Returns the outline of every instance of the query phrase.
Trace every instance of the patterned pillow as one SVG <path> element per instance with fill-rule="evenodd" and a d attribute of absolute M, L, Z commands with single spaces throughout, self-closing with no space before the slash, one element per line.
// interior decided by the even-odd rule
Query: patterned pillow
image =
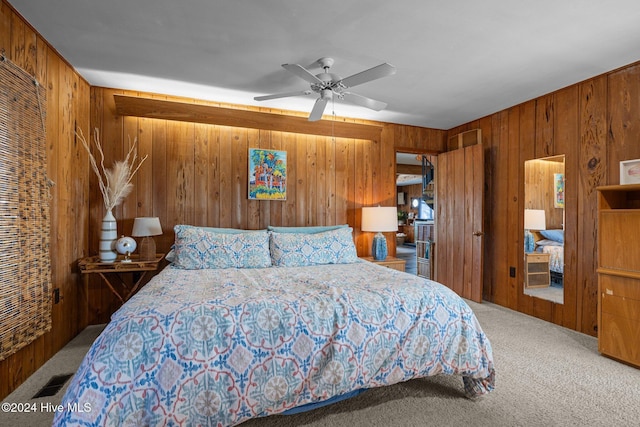
<path fill-rule="evenodd" d="M 325 264 L 341 264 L 357 262 L 358 258 L 353 240 L 351 227 L 346 227 L 324 232 L 311 234 L 305 233 L 285 233 L 271 232 L 270 247 L 272 263 L 276 266 L 303 266 Z"/>
<path fill-rule="evenodd" d="M 176 225 L 174 229 L 176 237 L 173 251 L 175 255 L 173 265 L 178 268 L 189 269 L 238 268 L 259 268 L 272 266 L 269 251 L 269 235 L 266 230 L 235 233 L 216 232 L 206 228 L 183 225 Z"/>

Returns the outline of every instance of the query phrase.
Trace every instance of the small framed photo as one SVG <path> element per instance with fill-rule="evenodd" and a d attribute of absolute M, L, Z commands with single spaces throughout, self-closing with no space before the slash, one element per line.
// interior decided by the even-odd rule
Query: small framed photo
<path fill-rule="evenodd" d="M 405 198 L 405 194 L 404 192 L 401 192 L 397 193 L 397 205 L 405 205 L 406 203 Z"/>
<path fill-rule="evenodd" d="M 620 185 L 635 184 L 640 184 L 640 159 L 636 159 L 634 160 L 620 161 Z"/>

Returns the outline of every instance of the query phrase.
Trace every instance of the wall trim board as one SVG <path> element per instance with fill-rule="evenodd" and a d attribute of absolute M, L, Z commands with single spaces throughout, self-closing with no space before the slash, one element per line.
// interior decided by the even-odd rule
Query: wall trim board
<path fill-rule="evenodd" d="M 381 139 L 382 126 L 326 120 L 311 122 L 305 117 L 290 116 L 279 114 L 259 112 L 197 104 L 114 94 L 117 115 L 119 115 L 218 125 L 315 135 L 342 137 L 377 141 Z"/>

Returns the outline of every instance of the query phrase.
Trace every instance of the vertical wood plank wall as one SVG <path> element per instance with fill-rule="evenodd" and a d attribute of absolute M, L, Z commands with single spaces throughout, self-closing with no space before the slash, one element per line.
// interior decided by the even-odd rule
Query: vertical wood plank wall
<path fill-rule="evenodd" d="M 47 102 L 46 133 L 48 147 L 47 154 L 47 175 L 55 183 L 51 190 L 51 261 L 52 289 L 60 289 L 61 301 L 52 306 L 52 329 L 29 345 L 0 362 L 0 400 L 9 394 L 86 326 L 78 324 L 78 311 L 82 305 L 82 297 L 78 292 L 78 275 L 76 261 L 84 256 L 88 247 L 87 233 L 88 225 L 89 190 L 87 177 L 89 172 L 86 154 L 73 138 L 74 123 L 87 127 L 89 122 L 90 90 L 88 83 L 81 78 L 4 0 L 0 4 L 0 50 L 5 57 L 25 70 L 46 87 Z"/>
<path fill-rule="evenodd" d="M 5 397 L 87 325 L 79 323 L 80 310 L 89 310 L 92 321 L 105 321 L 116 304 L 109 292 L 92 283 L 90 295 L 79 295 L 77 260 L 96 252 L 97 226 L 104 212 L 84 150 L 72 134 L 76 125 L 87 131 L 97 125 L 112 157 L 121 156 L 128 134 L 139 139 L 139 153 L 151 155 L 137 175 L 134 192 L 116 212 L 120 233 L 129 233 L 135 215 L 159 215 L 166 233 L 158 240 L 160 249 L 166 250 L 172 237 L 170 227 L 177 222 L 262 229 L 269 224 L 296 225 L 345 222 L 359 227 L 358 207 L 374 203 L 395 205 L 394 155 L 396 147 L 441 152 L 450 135 L 481 127 L 485 152 L 485 236 L 484 299 L 595 336 L 596 314 L 596 186 L 618 183 L 619 160 L 640 158 L 640 64 L 633 64 L 464 124 L 448 131 L 379 123 L 382 127 L 380 142 L 339 139 L 332 146 L 326 138 L 260 130 L 173 122 L 115 116 L 109 89 L 91 88 L 47 42 L 14 11 L 6 0 L 0 1 L 0 49 L 6 57 L 34 75 L 47 89 L 48 174 L 52 181 L 51 224 L 52 286 L 60 289 L 61 301 L 52 307 L 53 330 L 0 363 L 0 399 Z M 566 194 L 565 305 L 558 305 L 526 296 L 522 293 L 523 168 L 524 160 L 558 154 L 566 154 Z M 289 152 L 291 197 L 285 202 L 259 202 L 246 200 L 246 149 L 250 146 L 283 149 Z M 358 235 L 359 253 L 368 251 L 368 235 Z M 517 278 L 509 278 L 509 266 L 517 266 Z"/>
<path fill-rule="evenodd" d="M 484 298 L 497 304 L 594 336 L 597 332 L 596 307 L 597 303 L 596 250 L 597 221 L 596 214 L 596 186 L 619 183 L 619 161 L 640 158 L 640 62 L 624 67 L 465 124 L 449 130 L 447 138 L 460 132 L 476 128 L 481 128 L 485 150 L 485 172 L 486 186 Z M 565 299 L 563 305 L 523 295 L 523 255 L 524 163 L 528 159 L 565 154 L 566 197 L 565 266 Z M 518 268 L 515 279 L 509 276 L 509 266 Z"/>
<path fill-rule="evenodd" d="M 173 226 L 180 224 L 249 229 L 265 229 L 268 225 L 293 226 L 348 224 L 352 226 L 359 255 L 366 256 L 370 253 L 371 233 L 361 233 L 359 209 L 363 206 L 376 205 L 396 206 L 395 167 L 395 146 L 443 151 L 445 131 L 359 120 L 337 119 L 362 124 L 374 124 L 383 128 L 379 140 L 339 138 L 246 128 L 117 116 L 114 95 L 139 96 L 222 107 L 217 103 L 104 88 L 92 87 L 91 129 L 98 127 L 105 152 L 107 166 L 115 159 L 121 159 L 129 141 L 138 138 L 140 155 L 150 155 L 134 179 L 135 190 L 115 211 L 119 234 L 130 235 L 134 217 L 140 216 L 158 216 L 165 234 L 156 238 L 158 250 L 167 253 L 174 239 Z M 248 148 L 269 148 L 287 151 L 287 201 L 257 201 L 247 199 Z M 89 286 L 89 323 L 105 323 L 119 304 L 96 279 Z M 96 230 L 104 213 L 99 191 L 90 193 L 90 230 Z M 93 231 L 89 236 L 89 252 L 96 253 L 98 246 L 98 233 Z M 395 250 L 395 233 L 386 233 L 392 254 Z M 232 106 L 260 113 L 259 108 Z M 90 175 L 91 188 L 96 188 L 95 177 Z"/>

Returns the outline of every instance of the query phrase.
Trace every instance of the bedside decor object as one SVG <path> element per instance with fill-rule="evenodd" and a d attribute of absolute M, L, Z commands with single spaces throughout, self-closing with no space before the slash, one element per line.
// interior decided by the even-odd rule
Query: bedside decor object
<path fill-rule="evenodd" d="M 131 262 L 130 256 L 135 250 L 137 246 L 136 242 L 133 238 L 129 237 L 123 235 L 121 238 L 116 241 L 116 250 L 121 254 L 125 255 L 124 259 L 120 262 L 126 263 Z"/>
<path fill-rule="evenodd" d="M 114 216 L 112 210 L 108 210 L 103 219 L 101 225 L 101 229 L 99 245 L 100 260 L 103 262 L 113 262 L 116 260 L 117 256 L 115 245 L 117 237 L 117 224 Z"/>
<path fill-rule="evenodd" d="M 140 217 L 135 218 L 132 232 L 132 236 L 137 237 L 142 237 L 139 247 L 139 259 L 142 261 L 151 261 L 156 259 L 156 245 L 152 236 L 162 235 L 162 228 L 158 217 Z"/>
<path fill-rule="evenodd" d="M 636 184 L 640 183 L 640 159 L 633 160 L 620 161 L 620 185 Z"/>
<path fill-rule="evenodd" d="M 115 161 L 110 169 L 104 167 L 104 153 L 100 142 L 98 129 L 94 129 L 94 143 L 100 159 L 99 165 L 92 153 L 90 144 L 85 138 L 82 130 L 78 128 L 76 135 L 89 155 L 90 164 L 97 177 L 100 190 L 102 194 L 106 213 L 103 219 L 100 238 L 100 261 L 105 262 L 112 262 L 116 260 L 117 254 L 115 247 L 115 242 L 117 238 L 117 226 L 113 211 L 129 194 L 133 190 L 132 178 L 145 160 L 147 156 L 139 160 L 135 151 L 137 139 L 130 146 L 128 153 L 123 161 Z"/>
<path fill-rule="evenodd" d="M 525 238 L 524 243 L 525 249 L 525 253 L 532 253 L 535 248 L 535 244 L 534 237 L 530 230 L 538 231 L 546 229 L 546 219 L 544 210 L 534 209 L 524 209 L 524 218 Z"/>
<path fill-rule="evenodd" d="M 375 207 L 362 207 L 362 219 L 361 230 L 367 232 L 373 232 L 378 233 L 373 237 L 372 254 L 374 260 L 379 261 L 385 260 L 387 256 L 388 252 L 386 239 L 382 232 L 396 232 L 398 229 L 397 207 L 384 207 L 379 206 Z"/>

